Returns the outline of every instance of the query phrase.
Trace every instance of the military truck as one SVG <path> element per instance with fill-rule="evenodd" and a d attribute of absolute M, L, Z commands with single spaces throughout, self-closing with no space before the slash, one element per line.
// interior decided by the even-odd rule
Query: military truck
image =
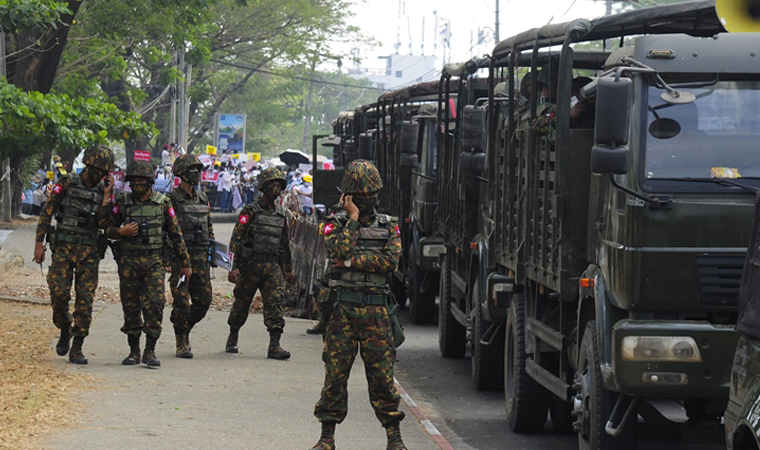
<path fill-rule="evenodd" d="M 441 239 L 433 225 L 433 213 L 437 206 L 437 115 L 440 84 L 436 81 L 417 84 L 382 94 L 378 99 L 377 108 L 381 120 L 376 135 L 382 136 L 376 143 L 375 159 L 385 185 L 380 198 L 381 210 L 401 219 L 403 252 L 397 274 L 405 285 L 412 321 L 416 323 L 433 323 L 436 319 L 436 309 L 435 300 L 438 293 L 439 256 L 445 249 Z"/>
<path fill-rule="evenodd" d="M 473 345 L 473 379 L 492 380 L 503 368 L 507 423 L 514 432 L 543 431 L 548 411 L 555 429 L 576 431 L 581 449 L 635 448 L 636 415 L 675 438 L 704 440 L 721 431 L 719 420 L 726 408 L 732 357 L 739 335 L 732 329 L 737 317 L 736 300 L 752 215 L 752 199 L 760 184 L 760 167 L 754 153 L 760 127 L 760 68 L 756 53 L 760 38 L 756 33 L 726 34 L 711 1 L 696 1 L 553 25 L 526 31 L 497 44 L 489 63 L 488 101 L 463 107 L 462 130 L 481 128 L 483 138 L 461 143 L 460 154 L 446 175 L 458 181 L 455 190 L 466 203 L 478 201 L 479 219 L 470 239 L 448 239 L 442 266 L 440 339 L 444 356 L 461 355 L 464 340 Z M 674 399 L 682 404 L 689 419 L 687 423 L 672 423 L 654 406 L 651 398 Z M 596 109 L 593 123 L 579 126 L 571 116 L 573 95 Z M 524 111 L 516 94 L 518 74 L 530 68 L 531 91 Z M 542 105 L 539 90 L 541 70 L 550 71 L 544 78 L 552 105 Z M 574 77 L 583 73 L 594 75 L 577 93 L 573 86 Z M 495 337 L 504 332 L 504 354 L 479 350 L 501 345 Z M 467 209 L 452 220 L 475 220 Z"/>

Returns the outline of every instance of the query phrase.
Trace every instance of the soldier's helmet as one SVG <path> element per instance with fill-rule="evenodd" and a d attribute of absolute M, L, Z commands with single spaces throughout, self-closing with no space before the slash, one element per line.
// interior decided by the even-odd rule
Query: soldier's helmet
<path fill-rule="evenodd" d="M 369 193 L 373 193 L 378 191 L 384 187 L 378 170 L 374 164 L 367 160 L 354 160 L 347 166 L 340 185 L 342 192 L 346 194 Z"/>
<path fill-rule="evenodd" d="M 82 163 L 87 166 L 92 166 L 98 169 L 106 171 L 110 171 L 113 169 L 115 157 L 113 151 L 105 145 L 97 145 L 85 150 Z"/>
<path fill-rule="evenodd" d="M 176 159 L 173 167 L 173 171 L 175 175 L 179 175 L 189 170 L 193 169 L 202 170 L 203 164 L 198 158 L 198 157 L 192 154 L 185 154 Z"/>
<path fill-rule="evenodd" d="M 553 60 L 552 62 L 543 66 L 537 76 L 537 83 L 542 84 L 549 85 L 552 89 L 556 89 L 557 87 L 559 75 L 559 60 Z"/>
<path fill-rule="evenodd" d="M 127 182 L 136 177 L 142 177 L 148 179 L 151 183 L 155 183 L 155 175 L 152 168 L 151 164 L 147 161 L 133 161 L 128 167 L 127 172 L 125 176 L 125 180 Z"/>
<path fill-rule="evenodd" d="M 279 169 L 275 168 L 267 168 L 261 172 L 258 176 L 258 184 L 260 189 L 265 189 L 267 185 L 271 182 L 280 182 L 282 189 L 286 189 L 286 180 L 284 174 Z"/>

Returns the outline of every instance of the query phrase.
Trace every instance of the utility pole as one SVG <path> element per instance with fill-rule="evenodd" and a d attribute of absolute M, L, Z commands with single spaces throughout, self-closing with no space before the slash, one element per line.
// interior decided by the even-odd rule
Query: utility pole
<path fill-rule="evenodd" d="M 185 94 L 184 102 L 181 106 L 183 114 L 183 119 L 182 128 L 183 132 L 181 138 L 182 147 L 187 154 L 188 150 L 189 121 L 190 111 L 190 98 L 189 94 L 192 76 L 192 64 L 188 64 L 186 70 L 186 86 L 184 90 Z"/>
<path fill-rule="evenodd" d="M 301 149 L 305 153 L 310 154 L 308 146 L 310 139 L 311 108 L 312 104 L 314 85 L 315 68 L 317 61 L 316 59 L 312 61 L 310 72 L 310 81 L 306 104 L 304 110 L 304 115 L 305 123 Z"/>
<path fill-rule="evenodd" d="M 499 33 L 499 15 L 500 9 L 499 4 L 499 0 L 495 0 L 495 26 L 494 31 L 495 45 L 499 43 L 500 42 Z"/>
<path fill-rule="evenodd" d="M 184 145 L 183 139 L 184 133 L 184 128 L 185 119 L 184 121 L 185 107 L 184 109 L 185 101 L 185 84 L 184 80 L 180 80 L 179 87 L 179 118 L 177 131 L 178 133 L 178 146 Z M 185 69 L 185 55 L 184 42 L 183 47 L 179 53 L 179 67 L 180 73 L 184 73 Z"/>
<path fill-rule="evenodd" d="M 169 140 L 173 143 L 177 143 L 177 102 L 176 81 L 172 87 L 171 85 L 170 92 L 170 121 Z M 173 65 L 176 70 L 177 56 L 176 51 L 173 56 Z"/>
<path fill-rule="evenodd" d="M 12 196 L 10 176 L 11 169 L 10 166 L 10 158 L 5 158 L 2 162 L 2 170 L 0 170 L 0 178 L 2 185 L 2 221 L 5 222 L 10 223 L 12 218 Z M 6 78 L 6 64 L 5 41 L 5 31 L 0 27 L 0 78 Z"/>
<path fill-rule="evenodd" d="M 606 11 L 605 15 L 611 15 L 612 13 L 612 8 L 613 0 L 606 0 Z"/>

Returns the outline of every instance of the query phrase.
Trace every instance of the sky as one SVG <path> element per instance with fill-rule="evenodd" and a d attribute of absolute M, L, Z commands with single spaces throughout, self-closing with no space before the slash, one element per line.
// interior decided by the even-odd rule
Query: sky
<path fill-rule="evenodd" d="M 359 0 L 354 5 L 354 16 L 350 23 L 360 28 L 364 34 L 373 38 L 381 44 L 373 48 L 355 46 L 347 51 L 358 52 L 363 68 L 384 68 L 386 63 L 377 58 L 396 53 L 395 44 L 400 41 L 399 55 L 410 54 L 410 35 L 411 39 L 411 53 L 415 55 L 436 55 L 436 66 L 441 67 L 444 57 L 451 62 L 466 61 L 472 57 L 491 53 L 495 46 L 494 37 L 496 0 Z M 524 31 L 551 23 L 560 23 L 579 18 L 593 18 L 605 14 L 605 1 L 583 0 L 499 0 L 500 16 L 499 39 L 503 40 Z M 450 21 L 450 48 L 446 47 L 440 36 L 436 37 L 435 32 L 436 16 L 440 35 L 444 25 Z M 479 28 L 483 33 L 486 41 L 479 45 L 477 41 Z M 423 44 L 423 17 L 424 21 L 424 49 Z"/>

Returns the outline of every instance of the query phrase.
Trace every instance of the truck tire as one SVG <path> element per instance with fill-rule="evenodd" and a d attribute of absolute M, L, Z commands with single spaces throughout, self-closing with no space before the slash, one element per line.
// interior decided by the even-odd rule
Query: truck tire
<path fill-rule="evenodd" d="M 490 345 L 483 345 L 480 341 L 492 323 L 485 320 L 481 308 L 477 308 L 477 313 L 472 319 L 471 339 L 470 348 L 472 368 L 471 374 L 472 380 L 477 390 L 483 391 L 500 390 L 504 388 L 504 327 L 500 327 L 496 334 L 491 341 Z M 472 305 L 476 305 L 480 302 L 481 290 L 481 279 L 479 274 L 475 279 L 472 291 Z"/>
<path fill-rule="evenodd" d="M 409 292 L 408 294 L 410 313 L 413 323 L 418 324 L 427 324 L 434 323 L 436 319 L 435 302 L 435 298 L 437 293 L 438 283 L 436 279 L 428 283 L 426 288 L 423 289 L 422 283 L 424 275 L 424 272 L 416 262 L 414 249 L 411 249 L 409 260 Z"/>
<path fill-rule="evenodd" d="M 440 300 L 438 329 L 439 333 L 439 346 L 442 356 L 446 358 L 460 358 L 464 357 L 466 350 L 466 329 L 456 320 L 451 312 L 451 305 L 454 300 L 451 295 L 451 267 L 449 257 L 445 256 L 442 264 L 440 282 Z"/>
<path fill-rule="evenodd" d="M 598 345 L 595 321 L 590 321 L 585 328 L 579 352 L 577 369 L 574 384 L 576 390 L 575 409 L 576 421 L 574 426 L 578 432 L 579 450 L 630 450 L 636 448 L 636 420 L 632 420 L 618 437 L 614 437 L 606 433 L 605 428 L 618 395 L 605 389 L 603 385 L 598 353 Z"/>
<path fill-rule="evenodd" d="M 506 321 L 505 334 L 504 384 L 507 421 L 511 431 L 518 433 L 533 433 L 543 431 L 547 418 L 547 411 L 549 404 L 549 392 L 530 377 L 526 370 L 526 360 L 530 357 L 526 352 L 525 309 L 525 298 L 523 293 L 515 293 L 512 298 Z"/>

